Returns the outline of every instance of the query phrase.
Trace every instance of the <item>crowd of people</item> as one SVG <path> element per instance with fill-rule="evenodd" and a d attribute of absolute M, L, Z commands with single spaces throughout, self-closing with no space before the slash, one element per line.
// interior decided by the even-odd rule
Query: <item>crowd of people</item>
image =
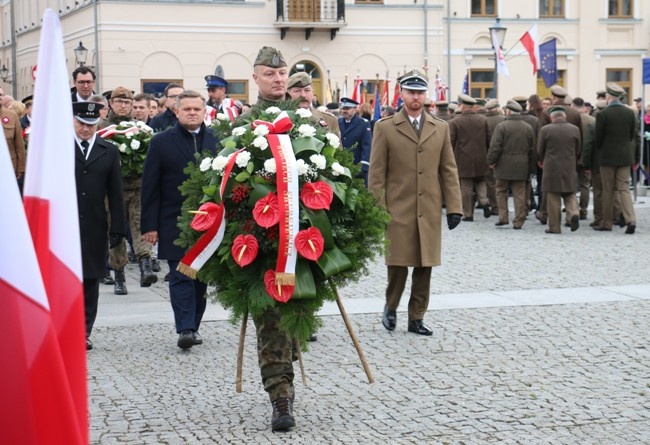
<path fill-rule="evenodd" d="M 409 267 L 413 268 L 407 331 L 429 337 L 433 332 L 423 321 L 429 303 L 431 268 L 439 265 L 443 207 L 448 229 L 474 221 L 476 207 L 482 210 L 484 217 L 498 216 L 495 226 L 510 225 L 508 196 L 515 202 L 511 228 L 521 230 L 531 209 L 550 234 L 561 234 L 563 201 L 566 212 L 564 225 L 575 231 L 588 216 L 590 194 L 593 190 L 593 230 L 610 232 L 617 223 L 630 235 L 636 232 L 636 219 L 629 191 L 630 176 L 641 160 L 640 126 L 650 132 L 650 104 L 643 113 L 641 99 L 635 100 L 637 109 L 623 104 L 624 89 L 613 82 L 597 93 L 595 107 L 580 97 L 571 98 L 563 86 L 553 85 L 550 99 L 535 95 L 514 97 L 502 106 L 496 101 L 459 94 L 457 102 L 429 102 L 427 77 L 414 70 L 399 78 L 402 108 L 382 107 L 382 119 L 372 121 L 372 107 L 347 98 L 319 107 L 309 74 L 300 72 L 291 76 L 281 52 L 264 46 L 255 60 L 252 77 L 260 92 L 255 108 L 294 101 L 296 107 L 310 108 L 315 123 L 340 137 L 342 148 L 353 152 L 355 164 L 369 191 L 392 216 L 385 236 L 389 242 L 386 261 L 388 279 L 382 324 L 389 332 L 397 328 L 397 309 L 407 281 Z M 218 76 L 206 75 L 206 93 L 188 90 L 178 83 L 168 83 L 160 99 L 119 85 L 103 95 L 95 92 L 96 75 L 89 67 L 78 67 L 72 74 L 73 123 L 75 132 L 76 178 L 83 266 L 87 350 L 94 348 L 90 338 L 97 313 L 100 283 L 113 285 L 115 294 L 128 294 L 124 269 L 130 255 L 140 268 L 140 286 L 147 287 L 158 281 L 159 259 L 168 261 L 170 297 L 179 348 L 186 350 L 204 343 L 199 331 L 206 304 L 206 284 L 176 270 L 185 253 L 175 242 L 181 232 L 177 224 L 184 199 L 178 188 L 187 178 L 184 168 L 188 162 L 199 162 L 195 154 L 206 151 L 216 154 L 218 142 L 209 125 L 220 112 L 236 124 L 246 123 L 251 106 L 227 98 L 228 81 Z M 286 430 L 294 427 L 293 342 L 279 326 L 280 311 L 273 306 L 255 319 L 261 376 L 272 405 L 271 430 Z M 22 184 L 31 117 L 31 96 L 18 102 L 0 92 L 0 113 L 18 184 Z M 126 121 L 136 122 L 154 132 L 141 173 L 124 173 L 120 164 L 120 150 L 101 136 L 101 130 L 117 127 Z M 647 165 L 650 141 L 643 141 Z"/>

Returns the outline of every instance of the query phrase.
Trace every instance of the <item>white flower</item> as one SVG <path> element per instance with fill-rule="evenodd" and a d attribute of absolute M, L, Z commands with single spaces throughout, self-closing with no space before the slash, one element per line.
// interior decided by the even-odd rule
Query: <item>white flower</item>
<path fill-rule="evenodd" d="M 330 145 L 334 148 L 338 148 L 340 145 L 340 140 L 338 136 L 332 133 L 326 133 L 326 136 Z"/>
<path fill-rule="evenodd" d="M 325 169 L 326 167 L 327 162 L 325 156 L 319 154 L 315 154 L 311 156 L 310 157 L 310 161 L 314 164 L 315 164 L 318 169 Z"/>
<path fill-rule="evenodd" d="M 232 134 L 234 136 L 241 136 L 245 134 L 246 133 L 246 129 L 243 127 L 238 127 L 233 129 Z"/>
<path fill-rule="evenodd" d="M 332 165 L 332 173 L 334 176 L 338 176 L 339 175 L 344 174 L 345 171 L 343 166 L 341 166 L 338 162 L 334 162 Z"/>
<path fill-rule="evenodd" d="M 238 152 L 235 162 L 239 167 L 244 168 L 246 167 L 251 157 L 251 153 L 247 151 Z"/>
<path fill-rule="evenodd" d="M 212 161 L 212 168 L 213 170 L 218 172 L 222 172 L 227 164 L 229 159 L 229 157 L 221 156 L 216 156 Z"/>
<path fill-rule="evenodd" d="M 650 140 L 650 132 L 645 132 L 644 137 L 646 140 Z"/>
<path fill-rule="evenodd" d="M 264 163 L 264 168 L 267 172 L 272 173 L 276 173 L 276 163 L 274 158 L 269 158 L 271 159 L 267 159 Z"/>
<path fill-rule="evenodd" d="M 304 160 L 300 159 L 296 160 L 296 165 L 298 172 L 299 175 L 304 175 L 308 173 L 309 171 L 309 165 L 306 164 Z"/>
<path fill-rule="evenodd" d="M 120 127 L 129 127 L 133 126 L 132 122 L 128 121 L 121 121 L 119 124 Z"/>
<path fill-rule="evenodd" d="M 306 124 L 302 124 L 298 129 L 298 131 L 301 137 L 310 137 L 315 136 L 316 132 L 315 128 L 310 125 Z"/>
<path fill-rule="evenodd" d="M 127 139 L 131 139 L 133 136 L 133 132 L 127 132 L 126 134 L 125 132 L 125 136 Z"/>
<path fill-rule="evenodd" d="M 308 118 L 312 116 L 312 112 L 308 109 L 304 108 L 299 108 L 296 110 L 296 114 L 298 115 L 302 118 Z"/>
<path fill-rule="evenodd" d="M 205 157 L 201 162 L 199 167 L 200 169 L 200 171 L 204 172 L 210 169 L 212 165 L 212 161 L 213 161 L 211 157 Z"/>
<path fill-rule="evenodd" d="M 226 114 L 222 113 L 217 113 L 216 115 L 216 119 L 222 121 L 230 120 Z"/>
<path fill-rule="evenodd" d="M 269 114 L 279 114 L 281 111 L 281 109 L 273 106 L 266 109 L 265 112 Z"/>
<path fill-rule="evenodd" d="M 140 141 L 136 140 L 132 140 L 130 144 L 130 146 L 133 150 L 137 150 L 139 149 L 141 145 Z"/>
<path fill-rule="evenodd" d="M 126 144 L 123 143 L 119 145 L 118 148 L 120 152 L 126 152 L 126 148 L 127 148 Z"/>
<path fill-rule="evenodd" d="M 261 136 L 254 139 L 253 144 L 254 146 L 259 148 L 260 150 L 264 150 L 268 147 L 268 143 L 266 138 L 262 136 Z"/>
<path fill-rule="evenodd" d="M 253 134 L 256 136 L 264 136 L 268 134 L 269 134 L 269 129 L 268 127 L 264 125 L 260 125 L 254 129 Z"/>

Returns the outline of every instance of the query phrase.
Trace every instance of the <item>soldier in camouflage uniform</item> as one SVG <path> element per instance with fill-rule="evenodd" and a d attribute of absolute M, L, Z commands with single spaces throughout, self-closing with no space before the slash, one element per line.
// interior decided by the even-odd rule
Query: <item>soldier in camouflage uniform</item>
<path fill-rule="evenodd" d="M 125 213 L 132 237 L 133 249 L 141 270 L 140 287 L 148 287 L 157 281 L 157 275 L 152 271 L 151 258 L 152 245 L 144 241 L 140 235 L 140 211 L 140 194 L 142 182 L 142 174 L 123 176 L 123 192 Z M 113 111 L 106 121 L 106 126 L 113 124 L 118 125 L 121 121 L 132 121 L 131 110 L 133 99 L 133 93 L 125 87 L 116 87 L 111 94 L 111 98 L 109 102 Z M 115 271 L 115 278 L 114 293 L 118 295 L 126 295 L 128 292 L 125 281 L 124 268 L 128 261 L 127 246 L 126 241 L 109 250 L 109 263 Z"/>

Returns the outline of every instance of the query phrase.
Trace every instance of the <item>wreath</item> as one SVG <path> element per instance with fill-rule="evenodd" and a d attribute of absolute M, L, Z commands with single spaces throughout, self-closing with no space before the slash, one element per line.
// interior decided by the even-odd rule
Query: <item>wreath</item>
<path fill-rule="evenodd" d="M 111 125 L 100 130 L 98 134 L 106 140 L 116 145 L 120 154 L 121 166 L 123 177 L 141 177 L 143 172 L 143 167 L 146 156 L 153 133 L 153 129 L 141 121 L 123 121 L 118 124 Z"/>
<path fill-rule="evenodd" d="M 216 291 L 210 295 L 231 311 L 231 320 L 236 323 L 249 314 L 255 318 L 271 307 L 278 307 L 281 314 L 280 326 L 291 337 L 304 342 L 321 323 L 315 315 L 326 300 L 335 300 L 336 287 L 355 281 L 367 273 L 367 263 L 385 249 L 384 236 L 389 217 L 366 189 L 362 180 L 355 177 L 359 170 L 350 152 L 341 149 L 338 136 L 323 129 L 308 109 L 295 109 L 295 102 L 281 102 L 266 108 L 254 107 L 250 113 L 231 124 L 225 116 L 218 116 L 212 126 L 223 149 L 214 157 L 206 153 L 197 155 L 197 163 L 188 165 L 185 171 L 190 176 L 180 188 L 185 198 L 179 225 L 182 233 L 176 244 L 189 249 L 178 270 L 216 287 Z"/>

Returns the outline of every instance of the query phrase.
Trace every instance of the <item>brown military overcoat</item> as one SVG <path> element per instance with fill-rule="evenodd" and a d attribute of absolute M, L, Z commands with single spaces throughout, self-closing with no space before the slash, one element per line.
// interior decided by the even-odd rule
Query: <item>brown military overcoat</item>
<path fill-rule="evenodd" d="M 577 162 L 581 153 L 581 137 L 579 128 L 563 119 L 559 119 L 539 129 L 537 148 L 539 158 L 543 163 L 543 172 L 542 192 L 568 193 L 576 191 L 576 174 Z"/>
<path fill-rule="evenodd" d="M 487 152 L 490 142 L 490 133 L 487 119 L 484 115 L 478 114 L 473 111 L 466 110 L 448 122 L 450 131 L 450 138 L 453 148 L 457 165 L 459 178 L 470 178 L 483 177 L 488 173 Z"/>

